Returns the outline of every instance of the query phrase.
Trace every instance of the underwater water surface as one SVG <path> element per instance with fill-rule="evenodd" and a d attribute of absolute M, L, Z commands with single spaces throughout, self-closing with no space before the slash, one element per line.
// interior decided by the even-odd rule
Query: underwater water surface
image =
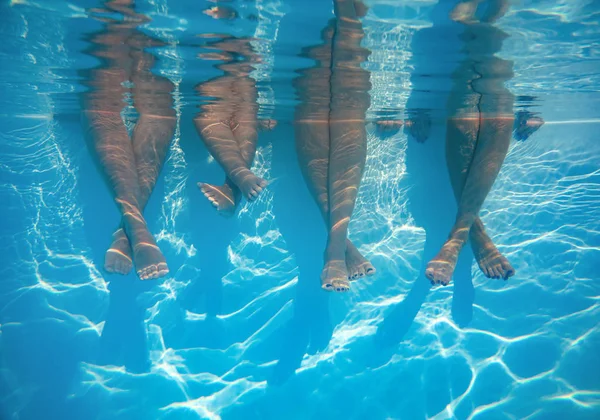
<path fill-rule="evenodd" d="M 83 100 L 103 56 L 95 43 L 111 24 L 132 18 L 118 8 L 130 2 L 16 0 L 0 3 L 0 200 L 3 216 L 0 222 L 0 420 L 82 419 L 600 419 L 600 140 L 600 78 L 598 54 L 600 3 L 586 0 L 514 2 L 494 26 L 505 34 L 496 56 L 512 65 L 512 74 L 501 82 L 515 96 L 514 109 L 543 118 L 544 125 L 524 140 L 513 138 L 498 176 L 479 213 L 497 248 L 510 260 L 516 274 L 507 280 L 487 278 L 480 270 L 469 247 L 463 248 L 450 286 L 432 286 L 424 270 L 446 239 L 458 212 L 445 157 L 446 103 L 466 51 L 461 26 L 449 18 L 457 0 L 365 1 L 361 45 L 365 58 L 360 67 L 370 78 L 369 106 L 366 112 L 366 161 L 348 236 L 377 270 L 375 275 L 351 281 L 348 293 L 322 291 L 320 278 L 328 232 L 301 170 L 294 141 L 297 80 L 316 64 L 310 48 L 320 45 L 335 9 L 330 1 L 261 0 L 231 1 L 140 0 L 130 6 L 141 21 L 129 29 L 142 45 L 136 53 L 146 60 L 152 89 L 164 82 L 173 105 L 173 133 L 165 163 L 144 214 L 171 271 L 164 278 L 141 281 L 133 270 L 127 275 L 109 274 L 104 268 L 104 256 L 121 216 L 84 137 Z M 197 186 L 197 182 L 221 183 L 225 173 L 201 141 L 193 121 L 203 103 L 202 83 L 227 73 L 242 74 L 248 55 L 209 43 L 229 37 L 246 40 L 256 58 L 244 79 L 255 81 L 258 117 L 278 122 L 272 130 L 259 132 L 253 171 L 270 183 L 253 203 L 244 200 L 232 218 L 218 214 Z M 131 99 L 125 93 L 120 104 L 124 125 L 131 131 L 138 118 Z M 404 121 L 404 128 L 383 134 L 376 122 L 381 119 Z M 224 56 L 237 66 L 218 68 Z M 405 121 L 424 121 L 420 132 Z"/>

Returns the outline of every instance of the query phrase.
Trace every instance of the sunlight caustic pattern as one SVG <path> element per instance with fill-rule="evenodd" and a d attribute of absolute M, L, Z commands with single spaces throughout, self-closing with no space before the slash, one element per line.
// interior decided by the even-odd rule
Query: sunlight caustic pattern
<path fill-rule="evenodd" d="M 600 252 L 600 222 L 595 214 L 600 206 L 600 148 L 594 136 L 600 126 L 594 120 L 584 125 L 551 123 L 566 120 L 549 104 L 541 110 L 549 122 L 527 142 L 514 142 L 498 179 L 485 204 L 482 218 L 498 246 L 511 260 L 518 274 L 507 282 L 486 279 L 470 261 L 475 298 L 461 300 L 461 284 L 417 292 L 426 235 L 411 204 L 415 153 L 414 140 L 402 132 L 388 139 L 378 138 L 373 125 L 368 125 L 368 162 L 349 235 L 377 268 L 376 277 L 354 281 L 350 294 L 324 297 L 329 320 L 299 320 L 301 293 L 297 258 L 283 236 L 272 190 L 268 188 L 257 202 L 244 205 L 235 219 L 210 219 L 193 196 L 198 168 L 210 169 L 214 163 L 196 162 L 184 151 L 185 136 L 181 73 L 185 63 L 176 45 L 161 50 L 161 74 L 173 80 L 179 124 L 163 174 L 165 194 L 159 205 L 158 238 L 176 269 L 164 280 L 143 284 L 121 302 L 121 306 L 141 308 L 140 323 L 148 367 L 136 370 L 121 354 L 98 354 L 113 348 L 102 345 L 108 323 L 126 328 L 136 310 L 114 313 L 119 287 L 132 283 L 132 278 L 104 277 L 86 228 L 95 223 L 84 216 L 87 183 L 78 178 L 83 151 L 72 122 L 56 118 L 53 100 L 33 89 L 20 91 L 28 108 L 16 109 L 0 139 L 2 152 L 0 198 L 7 205 L 2 236 L 3 258 L 0 319 L 0 417 L 19 419 L 42 418 L 34 402 L 46 413 L 72 413 L 73 418 L 116 419 L 303 419 L 308 418 L 383 419 L 512 418 L 595 418 L 600 410 L 597 351 L 599 342 L 600 291 L 596 275 Z M 373 51 L 367 67 L 372 72 L 374 109 L 406 105 L 410 55 L 400 56 L 392 50 L 409 51 L 412 33 L 427 24 L 426 20 L 413 27 L 394 22 L 366 28 L 365 41 Z M 33 63 L 68 62 L 68 52 L 60 41 L 65 34 L 64 17 L 57 11 L 41 20 L 31 7 L 12 13 L 24 39 L 53 48 L 23 50 L 20 70 L 49 85 L 60 77 L 51 73 L 36 74 Z M 275 183 L 274 144 L 261 144 L 255 163 L 257 174 Z M 286 7 L 271 9 L 259 1 L 269 17 L 255 33 L 276 35 Z M 169 13 L 168 1 L 149 2 L 155 16 Z M 293 135 L 290 125 L 282 122 L 273 136 L 287 140 Z M 204 216 L 222 232 L 222 238 L 211 236 L 201 223 Z M 273 62 L 267 60 L 255 77 L 272 78 Z M 525 95 L 532 85 L 514 79 L 516 93 Z M 432 139 L 439 138 L 443 130 L 439 126 L 432 131 Z M 397 58 L 393 72 L 386 67 L 391 57 Z M 407 303 L 420 300 L 418 313 Z M 274 100 L 268 91 L 261 98 L 267 103 Z M 383 90 L 389 83 L 398 87 L 396 92 Z M 434 2 L 421 1 L 422 13 Z M 381 333 L 392 322 L 392 336 Z M 381 33 L 391 31 L 389 44 Z M 154 34 L 168 40 L 168 32 Z M 273 44 L 260 52 L 272 53 Z"/>

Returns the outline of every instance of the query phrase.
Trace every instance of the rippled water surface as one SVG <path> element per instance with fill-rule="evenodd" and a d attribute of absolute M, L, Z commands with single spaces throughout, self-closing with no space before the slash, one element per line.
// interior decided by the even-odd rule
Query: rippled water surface
<path fill-rule="evenodd" d="M 298 109 L 322 93 L 318 57 L 334 12 L 331 1 L 268 0 L 224 1 L 140 0 L 135 3 L 98 1 L 14 0 L 0 4 L 0 177 L 2 279 L 0 283 L 0 419 L 45 419 L 600 419 L 600 285 L 600 142 L 599 1 L 516 1 L 493 26 L 498 49 L 484 54 L 450 14 L 457 0 L 367 1 L 360 42 L 342 59 L 353 78 L 368 74 L 370 82 L 365 166 L 348 236 L 377 270 L 375 276 L 356 279 L 347 293 L 326 293 L 320 282 L 327 231 L 303 176 L 296 145 Z M 469 247 L 462 251 L 451 285 L 432 287 L 424 269 L 446 239 L 458 211 L 446 167 L 445 144 L 448 99 L 463 76 L 460 66 L 486 63 L 508 63 L 512 71 L 489 71 L 491 81 L 514 96 L 514 112 L 544 120 L 543 126 L 525 139 L 513 138 L 499 174 L 479 214 L 488 232 L 517 273 L 508 280 L 490 279 L 482 274 Z M 142 281 L 133 272 L 125 276 L 105 272 L 103 259 L 120 216 L 82 130 L 82 108 L 117 91 L 116 112 L 131 132 L 144 106 L 175 123 L 166 161 L 144 214 L 171 271 L 162 279 Z M 223 183 L 223 171 L 196 132 L 193 121 L 201 111 L 236 108 L 245 91 L 229 96 L 209 83 L 227 76 L 256 87 L 251 102 L 260 119 L 278 125 L 260 133 L 253 171 L 270 182 L 254 203 L 243 201 L 233 218 L 219 215 L 197 186 L 197 182 Z M 101 87 L 109 62 L 122 64 L 127 56 L 132 80 Z M 383 120 L 403 121 L 404 129 L 385 132 L 377 124 Z M 367 85 L 355 82 L 353 98 Z"/>

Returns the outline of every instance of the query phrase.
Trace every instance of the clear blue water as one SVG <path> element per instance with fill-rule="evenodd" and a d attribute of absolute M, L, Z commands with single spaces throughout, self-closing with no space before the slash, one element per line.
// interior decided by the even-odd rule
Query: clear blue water
<path fill-rule="evenodd" d="M 445 103 L 462 46 L 447 16 L 455 1 L 372 1 L 363 22 L 363 46 L 372 52 L 363 66 L 371 75 L 367 163 L 350 228 L 350 237 L 377 269 L 377 275 L 352 282 L 350 293 L 325 293 L 319 286 L 326 235 L 323 221 L 300 173 L 293 143 L 294 78 L 313 63 L 301 54 L 301 49 L 321 43 L 320 31 L 334 15 L 330 1 L 242 1 L 218 3 L 238 12 L 232 19 L 216 19 L 202 12 L 215 5 L 206 1 L 138 0 L 134 10 L 151 18 L 138 30 L 167 44 L 150 51 L 156 58 L 152 71 L 173 82 L 177 124 L 169 155 L 145 214 L 172 271 L 163 279 L 141 282 L 136 275 L 110 275 L 103 269 L 104 255 L 120 215 L 83 139 L 80 117 L 85 71 L 99 64 L 88 52 L 91 34 L 104 28 L 93 10 L 101 1 L 14 0 L 0 3 L 0 202 L 2 206 L 0 306 L 0 419 L 77 419 L 600 419 L 600 285 L 600 130 L 599 2 L 590 0 L 517 2 L 496 24 L 508 34 L 499 56 L 514 63 L 514 76 L 506 85 L 517 98 L 515 107 L 539 114 L 546 123 L 525 141 L 512 141 L 503 167 L 480 213 L 490 235 L 517 271 L 507 282 L 484 277 L 467 248 L 462 252 L 451 286 L 431 288 L 423 270 L 446 238 L 457 211 L 444 160 Z M 212 63 L 198 58 L 203 33 L 256 37 L 262 60 L 252 76 L 257 82 L 261 116 L 278 120 L 275 130 L 261 133 L 254 169 L 272 183 L 254 204 L 244 202 L 234 218 L 221 218 L 196 187 L 197 181 L 220 182 L 224 173 L 201 142 L 191 122 L 200 101 L 193 86 L 218 74 Z M 433 121 L 427 142 L 420 144 L 404 131 L 381 137 L 372 121 L 380 115 L 407 119 L 412 109 L 426 109 Z"/>

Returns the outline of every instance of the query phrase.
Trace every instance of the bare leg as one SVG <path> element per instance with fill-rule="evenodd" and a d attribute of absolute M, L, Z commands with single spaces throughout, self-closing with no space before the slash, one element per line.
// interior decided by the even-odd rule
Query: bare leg
<path fill-rule="evenodd" d="M 140 190 L 139 203 L 141 211 L 143 211 L 153 190 L 165 159 L 173 136 L 176 123 L 171 94 L 173 87 L 169 81 L 161 77 L 153 75 L 150 70 L 154 61 L 150 54 L 139 50 L 131 52 L 135 63 L 132 79 L 134 85 L 133 92 L 134 104 L 140 115 L 133 133 L 132 142 L 136 168 Z M 113 235 L 113 242 L 107 252 L 105 259 L 105 270 L 126 275 L 130 270 L 132 261 L 132 250 L 122 222 L 121 226 Z M 149 258 L 154 260 L 164 275 L 169 272 L 163 256 L 154 253 L 147 252 L 143 254 L 134 254 L 137 268 L 150 265 Z"/>
<path fill-rule="evenodd" d="M 139 203 L 143 211 L 153 190 L 169 147 L 173 134 L 175 123 L 175 117 L 162 117 L 146 115 L 141 115 L 133 133 L 133 146 L 140 187 L 140 199 Z M 110 272 L 126 274 L 131 270 L 132 252 L 130 244 L 122 226 L 113 233 L 113 242 L 107 252 L 105 260 L 105 269 Z"/>
<path fill-rule="evenodd" d="M 359 47 L 364 34 L 361 23 L 358 19 L 357 3 L 344 0 L 336 0 L 334 4 L 337 17 L 332 45 L 331 100 L 329 122 L 329 136 L 330 140 L 328 178 L 328 196 L 329 208 L 328 241 L 325 253 L 325 265 L 321 274 L 322 286 L 325 290 L 345 291 L 349 290 L 348 274 L 346 260 L 348 227 L 355 203 L 366 160 L 366 144 L 365 113 L 369 106 L 370 98 L 368 93 L 370 89 L 369 73 L 361 67 L 361 63 L 367 59 L 368 51 Z"/>
<path fill-rule="evenodd" d="M 237 143 L 239 152 L 245 164 L 245 167 L 250 170 L 255 156 L 258 137 L 257 131 L 258 125 L 256 118 L 256 112 L 255 105 L 249 104 L 239 104 L 248 108 L 235 114 L 230 122 L 230 128 Z M 205 195 L 223 216 L 232 216 L 240 202 L 241 192 L 237 185 L 227 176 L 223 185 L 217 186 L 205 183 L 198 184 Z M 262 185 L 259 190 L 262 191 Z"/>
<path fill-rule="evenodd" d="M 244 196 L 250 201 L 256 199 L 267 183 L 264 179 L 258 177 L 248 168 L 240 150 L 238 143 L 231 129 L 229 120 L 223 120 L 208 116 L 200 115 L 194 119 L 195 124 L 198 131 L 209 151 L 224 169 L 228 177 L 241 191 Z M 200 188 L 209 184 L 201 184 Z"/>
<path fill-rule="evenodd" d="M 456 221 L 446 242 L 438 254 L 427 266 L 426 274 L 432 283 L 449 284 L 460 252 L 470 235 L 474 253 L 483 272 L 489 277 L 510 277 L 515 272 L 508 262 L 497 250 L 486 233 L 477 215 L 498 174 L 507 152 L 514 120 L 512 107 L 515 99 L 505 86 L 505 81 L 512 77 L 512 62 L 500 59 L 494 55 L 499 51 L 506 34 L 488 23 L 477 23 L 476 12 L 481 0 L 472 0 L 459 3 L 451 13 L 451 19 L 465 24 L 465 50 L 469 55 L 454 74 L 455 84 L 449 99 L 449 117 L 446 144 L 447 160 L 453 187 L 459 208 Z M 506 1 L 496 0 L 489 3 L 485 20 L 492 22 L 504 14 L 509 6 Z"/>
<path fill-rule="evenodd" d="M 329 211 L 328 240 L 325 256 L 326 260 L 322 275 L 323 288 L 346 292 L 349 288 L 346 262 L 347 240 L 348 227 L 355 203 L 361 178 L 366 160 L 366 134 L 363 121 L 358 123 L 332 119 L 330 123 L 330 146 L 328 180 L 328 196 L 330 207 Z"/>
<path fill-rule="evenodd" d="M 479 126 L 479 120 L 476 116 L 471 118 L 457 118 L 449 119 L 447 125 L 447 133 L 448 139 L 446 153 L 446 160 L 452 185 L 457 202 L 460 200 L 477 144 L 477 137 Z M 485 231 L 484 226 L 478 215 L 470 231 L 470 240 L 474 255 L 482 272 L 489 278 L 507 278 L 514 275 L 514 270 L 508 261 L 497 249 Z"/>
<path fill-rule="evenodd" d="M 90 134 L 101 165 L 107 177 L 116 202 L 121 212 L 125 232 L 133 246 L 137 272 L 141 280 L 161 277 L 167 273 L 166 265 L 154 238 L 148 230 L 146 222 L 143 217 L 139 200 L 141 193 L 132 145 L 119 113 L 91 110 L 87 110 L 86 115 L 89 122 Z"/>
<path fill-rule="evenodd" d="M 448 284 L 451 279 L 459 253 L 469 237 L 470 230 L 476 219 L 480 209 L 496 178 L 508 150 L 513 122 L 513 118 L 509 116 L 487 116 L 483 114 L 479 119 L 471 119 L 469 123 L 478 125 L 467 129 L 466 132 L 478 132 L 477 143 L 473 159 L 468 172 L 464 188 L 460 198 L 457 218 L 449 237 L 439 253 L 427 266 L 426 275 L 433 283 Z M 447 137 L 447 150 L 451 150 L 465 140 L 465 135 L 457 138 L 451 130 Z M 483 239 L 479 237 L 475 239 L 479 241 Z"/>
<path fill-rule="evenodd" d="M 326 121 L 301 122 L 297 123 L 295 136 L 299 159 L 305 180 L 322 214 L 327 226 L 329 226 L 328 170 L 329 166 L 329 127 Z M 348 238 L 346 245 L 345 261 L 348 274 L 348 279 L 353 280 L 361 277 L 374 275 L 376 271 L 372 264 L 365 258 Z"/>

